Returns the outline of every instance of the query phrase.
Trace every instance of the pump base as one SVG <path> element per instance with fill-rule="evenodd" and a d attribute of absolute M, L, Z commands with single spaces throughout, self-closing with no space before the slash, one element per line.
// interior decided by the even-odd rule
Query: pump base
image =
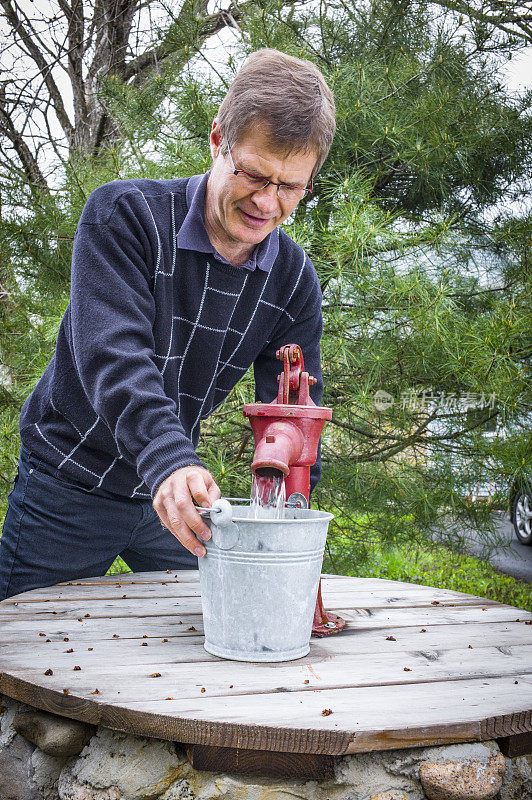
<path fill-rule="evenodd" d="M 322 637 L 336 633 L 343 629 L 346 623 L 344 619 L 335 613 L 327 611 L 324 608 L 321 593 L 321 579 L 320 577 L 313 622 L 312 635 L 318 637 Z"/>
<path fill-rule="evenodd" d="M 324 612 L 326 620 L 318 624 L 314 624 L 312 630 L 312 636 L 321 638 L 325 636 L 337 633 L 344 628 L 346 621 L 338 615 L 328 611 Z"/>

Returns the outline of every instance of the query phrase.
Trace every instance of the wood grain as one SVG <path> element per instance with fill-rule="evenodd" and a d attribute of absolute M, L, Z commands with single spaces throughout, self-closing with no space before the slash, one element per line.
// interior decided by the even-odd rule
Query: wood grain
<path fill-rule="evenodd" d="M 515 736 L 532 732 L 532 624 L 532 613 L 460 593 L 393 581 L 325 576 L 322 588 L 326 607 L 340 612 L 349 621 L 343 633 L 311 642 L 311 654 L 294 662 L 255 664 L 227 661 L 210 655 L 204 651 L 200 596 L 197 572 L 171 571 L 79 580 L 28 592 L 0 603 L 0 692 L 45 710 L 123 731 L 199 745 L 195 758 L 255 770 L 266 768 L 271 750 L 279 756 L 275 770 L 292 763 L 287 753 L 332 755 Z M 327 762 L 309 759 L 304 769 L 310 770 Z"/>
<path fill-rule="evenodd" d="M 292 780 L 298 779 L 313 780 L 326 780 L 334 777 L 334 757 L 329 755 L 282 753 L 270 751 L 238 748 L 216 747 L 208 745 L 186 745 L 186 754 L 191 764 L 195 769 L 249 775 L 265 775 L 271 778 L 277 778 L 288 777 Z"/>
<path fill-rule="evenodd" d="M 500 738 L 497 741 L 500 749 L 503 754 L 510 758 L 532 754 L 532 732 L 525 732 L 527 733 L 516 734 L 511 736 Z"/>

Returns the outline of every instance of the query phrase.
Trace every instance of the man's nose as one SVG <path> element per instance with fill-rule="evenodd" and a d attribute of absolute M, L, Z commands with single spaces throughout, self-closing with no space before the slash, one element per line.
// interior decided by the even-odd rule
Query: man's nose
<path fill-rule="evenodd" d="M 279 206 L 279 201 L 277 193 L 277 186 L 271 182 L 270 184 L 263 188 L 254 192 L 253 195 L 253 200 L 256 206 L 264 213 L 270 214 L 274 211 L 278 210 Z"/>

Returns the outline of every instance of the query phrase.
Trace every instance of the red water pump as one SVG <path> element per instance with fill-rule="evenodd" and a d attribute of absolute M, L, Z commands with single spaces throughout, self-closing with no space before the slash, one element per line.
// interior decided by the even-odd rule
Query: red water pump
<path fill-rule="evenodd" d="M 296 343 L 282 346 L 275 356 L 283 363 L 283 372 L 278 376 L 279 388 L 277 398 L 269 404 L 258 403 L 246 404 L 243 409 L 244 416 L 249 417 L 255 440 L 255 452 L 251 470 L 258 475 L 284 474 L 285 479 L 286 498 L 296 503 L 301 499 L 301 504 L 308 508 L 310 491 L 310 467 L 315 463 L 320 436 L 326 421 L 332 419 L 332 412 L 330 408 L 316 406 L 309 395 L 309 387 L 317 381 L 305 371 L 302 351 Z M 324 610 L 319 583 L 312 633 L 318 637 L 338 632 L 344 627 L 346 621 L 337 615 Z"/>

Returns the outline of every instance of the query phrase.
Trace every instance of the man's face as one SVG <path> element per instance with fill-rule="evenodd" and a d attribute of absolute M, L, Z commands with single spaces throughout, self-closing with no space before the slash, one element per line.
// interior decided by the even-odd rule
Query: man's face
<path fill-rule="evenodd" d="M 297 205 L 297 200 L 287 201 L 278 199 L 276 186 L 272 184 L 260 190 L 250 190 L 241 179 L 233 174 L 228 156 L 221 153 L 222 136 L 215 120 L 211 134 L 211 150 L 213 165 L 207 187 L 206 206 L 206 227 L 213 244 L 224 255 L 223 250 L 249 252 L 292 213 Z M 276 182 L 305 187 L 310 183 L 311 174 L 317 159 L 317 152 L 281 154 L 271 149 L 271 138 L 258 128 L 253 128 L 231 151 L 235 167 Z"/>

